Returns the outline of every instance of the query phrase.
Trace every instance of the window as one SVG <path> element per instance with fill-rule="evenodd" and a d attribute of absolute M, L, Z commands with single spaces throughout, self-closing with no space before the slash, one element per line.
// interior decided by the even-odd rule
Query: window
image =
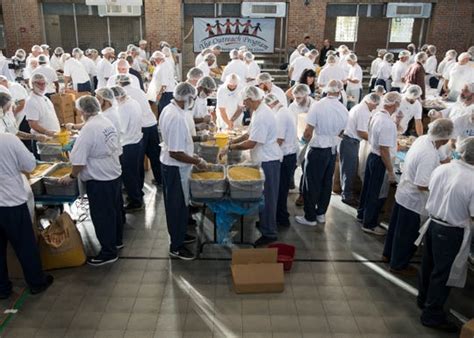
<path fill-rule="evenodd" d="M 357 40 L 357 35 L 358 17 L 350 17 L 338 16 L 336 22 L 336 28 L 335 41 L 342 42 L 353 42 Z"/>
<path fill-rule="evenodd" d="M 390 42 L 397 43 L 407 43 L 411 42 L 414 23 L 414 18 L 393 18 L 391 23 Z"/>

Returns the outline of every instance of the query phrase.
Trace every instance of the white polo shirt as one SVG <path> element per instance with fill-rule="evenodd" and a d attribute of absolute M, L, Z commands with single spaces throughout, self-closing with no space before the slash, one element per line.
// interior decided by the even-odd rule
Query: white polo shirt
<path fill-rule="evenodd" d="M 391 118 L 388 112 L 382 110 L 375 113 L 370 120 L 369 125 L 369 136 L 368 140 L 371 147 L 371 152 L 375 154 L 380 156 L 380 146 L 389 147 L 391 154 L 395 154 L 397 142 L 397 130 L 395 122 Z"/>
<path fill-rule="evenodd" d="M 346 126 L 348 118 L 348 112 L 345 106 L 339 102 L 338 98 L 333 96 L 329 97 L 326 97 L 312 104 L 306 118 L 306 123 L 314 128 L 313 135 L 309 143 L 309 147 L 324 148 L 336 147 L 341 140 L 339 136 Z"/>
<path fill-rule="evenodd" d="M 255 112 L 253 112 L 248 132 L 249 136 L 249 140 L 257 143 L 254 148 L 250 150 L 251 159 L 253 163 L 259 164 L 263 162 L 267 162 L 277 160 L 281 161 L 282 157 L 282 152 L 277 142 L 277 120 L 274 113 L 266 104 L 262 102 Z"/>
<path fill-rule="evenodd" d="M 194 145 L 191 134 L 186 121 L 186 112 L 178 106 L 173 100 L 170 104 L 166 106 L 160 116 L 159 122 L 162 138 L 160 160 L 162 164 L 169 166 L 186 167 L 190 167 L 191 164 L 186 163 L 175 160 L 170 156 L 169 152 L 183 152 L 189 156 L 193 156 L 194 149 Z"/>
<path fill-rule="evenodd" d="M 381 62 L 383 61 L 382 58 L 378 57 L 377 58 L 373 60 L 371 64 L 370 73 L 371 77 L 375 78 L 377 75 L 378 69 Z"/>
<path fill-rule="evenodd" d="M 344 134 L 352 138 L 356 139 L 360 141 L 362 140 L 357 133 L 357 131 L 364 132 L 368 132 L 368 126 L 371 113 L 366 102 L 361 102 L 353 107 L 349 112 L 347 124 L 345 129 Z"/>
<path fill-rule="evenodd" d="M 157 124 L 157 120 L 153 112 L 147 99 L 146 95 L 139 87 L 137 88 L 131 85 L 123 87 L 123 88 L 130 97 L 138 102 L 140 106 L 142 114 L 142 127 L 147 128 L 153 126 Z"/>
<path fill-rule="evenodd" d="M 77 89 L 77 84 L 82 84 L 87 82 L 90 81 L 90 77 L 85 68 L 78 60 L 71 58 L 65 62 L 64 67 L 64 76 L 72 77 L 71 78 L 74 88 Z"/>
<path fill-rule="evenodd" d="M 248 69 L 246 65 L 242 60 L 238 59 L 236 60 L 231 60 L 225 68 L 221 76 L 221 80 L 224 81 L 226 80 L 227 76 L 233 73 L 237 74 L 239 76 L 241 84 L 242 83 L 246 83 L 246 81 Z"/>
<path fill-rule="evenodd" d="M 319 86 L 325 86 L 327 85 L 329 81 L 334 80 L 344 81 L 347 77 L 345 72 L 343 68 L 336 63 L 335 64 L 331 64 L 327 63 L 320 72 L 318 77 L 317 82 Z"/>
<path fill-rule="evenodd" d="M 243 105 L 241 94 L 243 87 L 238 86 L 231 92 L 225 84 L 218 88 L 217 95 L 217 107 L 216 111 L 217 119 L 217 124 L 218 128 L 227 129 L 227 125 L 221 117 L 220 108 L 224 108 L 228 119 L 231 119 L 237 109 L 239 105 Z M 243 116 L 241 115 L 234 123 L 234 127 L 242 126 L 242 120 Z"/>
<path fill-rule="evenodd" d="M 443 220 L 451 225 L 463 228 L 470 226 L 472 217 L 474 217 L 474 181 L 472 178 L 474 175 L 474 166 L 468 164 L 460 160 L 454 160 L 449 163 L 440 166 L 432 173 L 429 185 L 430 192 L 426 206 L 428 213 L 436 218 Z"/>
<path fill-rule="evenodd" d="M 173 93 L 176 83 L 174 76 L 174 72 L 173 65 L 169 62 L 165 61 L 157 66 L 154 71 L 152 79 L 152 82 L 154 82 L 155 90 L 156 91 L 155 96 L 158 94 L 158 90 L 163 86 L 167 87 L 163 91 Z"/>
<path fill-rule="evenodd" d="M 121 150 L 118 133 L 111 121 L 101 114 L 89 118 L 81 130 L 72 150 L 70 156 L 72 165 L 85 166 L 85 168 L 80 172 L 79 176 L 82 181 L 96 180 L 99 181 L 108 181 L 116 179 L 121 175 L 121 168 L 119 160 L 119 154 Z"/>
<path fill-rule="evenodd" d="M 408 127 L 409 122 L 413 118 L 416 120 L 421 120 L 422 118 L 422 106 L 419 100 L 417 100 L 412 104 L 405 99 L 402 99 L 399 109 L 403 114 L 403 116 L 400 122 L 400 131 L 398 131 L 402 134 L 405 133 Z"/>
<path fill-rule="evenodd" d="M 121 75 L 128 75 L 128 76 L 130 79 L 131 86 L 140 89 L 140 84 L 138 78 L 134 75 L 129 73 L 125 74 L 120 74 L 116 73 L 110 77 L 107 82 L 107 87 L 112 87 L 118 85 L 116 82 L 118 76 Z"/>
<path fill-rule="evenodd" d="M 362 84 L 363 74 L 362 69 L 359 64 L 355 64 L 354 66 L 349 65 L 349 72 L 347 77 L 348 79 L 359 80 L 359 82 L 357 83 L 353 83 L 349 81 L 347 81 L 347 90 L 355 90 L 362 89 Z"/>
<path fill-rule="evenodd" d="M 31 92 L 26 102 L 24 110 L 27 120 L 38 121 L 39 125 L 44 128 L 51 131 L 56 132 L 60 132 L 60 124 L 58 119 L 53 105 L 51 101 L 45 96 L 38 95 L 33 92 Z M 31 134 L 40 134 L 32 129 L 31 130 Z"/>
<path fill-rule="evenodd" d="M 409 67 L 409 66 L 408 62 L 403 62 L 399 60 L 393 65 L 391 74 L 392 80 L 392 87 L 404 88 L 405 84 L 402 80 L 402 79 L 405 75 Z"/>
<path fill-rule="evenodd" d="M 0 133 L 0 144 L 2 145 L 0 148 L 0 179 L 2 183 L 0 185 L 0 207 L 12 207 L 24 204 L 28 199 L 28 192 L 26 191 L 22 176 L 22 172 L 32 172 L 36 166 L 36 162 L 32 153 L 28 151 L 24 145 L 16 135 L 5 133 Z"/>
<path fill-rule="evenodd" d="M 55 93 L 56 92 L 56 88 L 54 82 L 58 82 L 58 77 L 56 72 L 51 66 L 47 65 L 41 65 L 34 70 L 33 71 L 31 75 L 38 74 L 42 74 L 45 78 L 47 83 L 46 92 L 46 93 L 51 94 Z"/>
<path fill-rule="evenodd" d="M 284 141 L 280 146 L 283 156 L 297 153 L 298 149 L 297 127 L 296 126 L 293 114 L 287 107 L 283 106 L 276 112 L 277 124 L 277 139 L 283 139 Z"/>
<path fill-rule="evenodd" d="M 425 207 L 428 196 L 428 191 L 421 191 L 416 186 L 428 187 L 430 178 L 433 172 L 440 164 L 440 158 L 438 150 L 435 147 L 434 143 L 429 135 L 423 135 L 416 139 L 412 146 L 409 150 L 405 158 L 404 165 L 404 169 L 396 191 L 395 198 L 397 203 L 405 208 L 421 215 L 426 215 L 426 211 Z"/>
<path fill-rule="evenodd" d="M 290 65 L 290 68 L 294 68 L 293 69 L 291 77 L 291 80 L 296 82 L 299 81 L 302 74 L 306 69 L 310 69 L 315 70 L 315 66 L 313 62 L 308 57 L 304 56 L 299 56 L 301 57 L 297 57 Z"/>
<path fill-rule="evenodd" d="M 118 111 L 120 119 L 120 124 L 122 133 L 121 138 L 121 145 L 124 146 L 139 143 L 143 136 L 142 131 L 142 113 L 140 105 L 137 101 L 130 97 L 128 97 L 126 101 L 118 104 Z"/>
<path fill-rule="evenodd" d="M 97 81 L 98 79 L 97 89 L 104 88 L 102 87 L 107 87 L 107 81 L 115 72 L 114 66 L 110 63 L 110 61 L 104 58 L 101 58 L 99 62 L 98 60 L 97 67 Z"/>

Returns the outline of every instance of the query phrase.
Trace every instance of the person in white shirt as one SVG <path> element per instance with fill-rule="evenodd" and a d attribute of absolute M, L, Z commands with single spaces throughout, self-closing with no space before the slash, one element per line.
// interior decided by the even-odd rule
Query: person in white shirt
<path fill-rule="evenodd" d="M 118 78 L 124 75 L 128 76 L 131 83 L 131 86 L 135 88 L 140 89 L 140 84 L 138 78 L 129 73 L 130 67 L 130 65 L 128 61 L 124 59 L 119 59 L 115 64 L 116 72 L 108 79 L 107 83 L 107 87 L 112 87 L 116 85 L 117 85 Z"/>
<path fill-rule="evenodd" d="M 303 140 L 308 143 L 308 150 L 305 157 L 304 180 L 303 186 L 304 206 L 304 216 L 296 216 L 295 219 L 300 224 L 313 227 L 318 224 L 324 224 L 326 220 L 325 215 L 330 202 L 332 187 L 332 179 L 334 174 L 337 152 L 337 147 L 340 141 L 340 135 L 346 126 L 348 118 L 348 112 L 345 106 L 340 103 L 338 98 L 343 88 L 343 82 L 336 80 L 330 80 L 325 90 L 327 96 L 311 106 L 306 118 L 306 127 L 303 136 Z"/>
<path fill-rule="evenodd" d="M 372 91 L 374 87 L 376 82 L 378 69 L 380 64 L 383 60 L 384 55 L 387 53 L 387 49 L 380 49 L 378 50 L 377 51 L 377 58 L 376 58 L 372 61 L 370 69 L 370 73 L 371 77 L 369 85 L 369 91 Z"/>
<path fill-rule="evenodd" d="M 317 56 L 318 58 L 319 52 L 314 49 L 313 50 L 306 52 L 304 55 L 297 58 L 290 64 L 289 68 L 288 75 L 290 79 L 290 84 L 291 86 L 298 82 L 302 74 L 306 69 L 310 69 L 314 70 L 316 68 L 315 63 Z"/>
<path fill-rule="evenodd" d="M 393 65 L 391 73 L 392 82 L 391 85 L 391 91 L 401 92 L 405 86 L 404 79 L 406 73 L 409 67 L 409 63 L 410 53 L 409 51 L 404 50 L 399 53 L 398 57 L 398 61 Z"/>
<path fill-rule="evenodd" d="M 453 138 L 456 144 L 461 142 L 469 137 L 474 136 L 474 109 L 471 109 L 471 112 L 469 114 L 465 114 L 452 119 L 454 125 L 454 129 Z"/>
<path fill-rule="evenodd" d="M 46 56 L 40 55 L 38 59 L 39 66 L 32 72 L 32 75 L 37 74 L 42 74 L 45 78 L 47 82 L 47 86 L 45 95 L 49 98 L 53 94 L 57 93 L 59 89 L 58 77 L 56 72 L 48 63 Z"/>
<path fill-rule="evenodd" d="M 121 136 L 120 140 L 123 151 L 120 157 L 120 162 L 122 169 L 122 174 L 123 184 L 127 193 L 129 202 L 124 208 L 126 212 L 134 212 L 144 209 L 143 194 L 141 190 L 140 179 L 140 164 L 142 149 L 142 142 L 143 134 L 141 130 L 142 126 L 142 112 L 139 103 L 128 95 L 122 87 L 115 86 L 111 88 L 113 92 L 118 105 L 118 112 L 120 120 L 121 132 Z"/>
<path fill-rule="evenodd" d="M 256 79 L 256 83 L 259 88 L 263 90 L 265 94 L 273 94 L 277 96 L 280 103 L 284 105 L 286 108 L 288 105 L 288 101 L 286 97 L 285 93 L 281 88 L 277 86 L 273 83 L 273 79 L 269 73 L 265 72 L 257 75 Z"/>
<path fill-rule="evenodd" d="M 448 164 L 442 165 L 435 169 L 431 176 L 428 187 L 429 196 L 425 207 L 431 218 L 420 231 L 420 236 L 417 241 L 417 245 L 421 241 L 421 237 L 426 233 L 424 240 L 424 249 L 422 261 L 417 304 L 423 310 L 420 319 L 424 326 L 451 332 L 459 332 L 458 327 L 449 321 L 443 308 L 449 296 L 451 287 L 464 288 L 468 270 L 467 258 L 469 254 L 472 232 L 472 224 L 474 217 L 474 166 L 474 137 L 469 137 L 456 147 L 461 156 L 461 160 L 455 160 Z"/>
<path fill-rule="evenodd" d="M 62 73 L 64 68 L 63 62 L 62 62 L 61 58 L 64 53 L 64 52 L 63 48 L 59 47 L 55 48 L 54 52 L 51 58 L 50 59 L 50 66 L 56 71 Z"/>
<path fill-rule="evenodd" d="M 222 86 L 220 86 L 217 92 L 217 116 L 216 123 L 218 128 L 223 130 L 228 129 L 230 130 L 237 127 L 241 127 L 243 123 L 242 121 L 243 117 L 243 106 L 241 96 L 242 87 L 240 84 L 241 80 L 237 74 L 229 74 Z"/>
<path fill-rule="evenodd" d="M 115 50 L 111 47 L 105 47 L 101 52 L 103 56 L 97 64 L 97 78 L 98 82 L 97 87 L 99 89 L 107 86 L 107 82 L 109 78 L 114 74 L 114 68 L 111 63 L 115 57 Z"/>
<path fill-rule="evenodd" d="M 248 71 L 246 81 L 247 85 L 255 85 L 257 76 L 261 73 L 261 70 L 259 66 L 255 61 L 255 56 L 250 52 L 245 52 L 244 55 L 244 61 L 248 67 Z"/>
<path fill-rule="evenodd" d="M 97 256 L 88 259 L 87 263 L 94 266 L 99 266 L 112 263 L 118 260 L 117 250 L 123 247 L 123 209 L 121 193 L 121 170 L 119 156 L 121 149 L 118 132 L 110 120 L 100 113 L 100 104 L 96 98 L 88 95 L 79 98 L 76 102 L 76 109 L 81 114 L 85 124 L 81 130 L 70 155 L 72 173 L 61 178 L 60 182 L 65 185 L 74 184 L 73 180 L 77 178 L 85 182 L 89 205 L 90 214 L 101 249 Z"/>
<path fill-rule="evenodd" d="M 31 173 L 36 166 L 35 158 L 24 146 L 16 136 L 8 133 L 0 133 L 0 177 L 2 177 L 2 183 L 0 187 L 0 228 L 2 235 L 2 251 L 0 265 L 7 267 L 7 242 L 9 242 L 17 254 L 18 259 L 22 267 L 25 279 L 31 294 L 37 294 L 46 290 L 53 282 L 53 276 L 43 274 L 40 256 L 27 203 L 28 199 L 28 192 L 24 184 L 22 173 Z M 0 275 L 0 299 L 8 299 L 12 293 L 12 284 L 9 278 L 7 268 L 2 268 Z"/>
<path fill-rule="evenodd" d="M 73 89 L 79 92 L 91 92 L 92 89 L 89 75 L 85 67 L 79 61 L 71 57 L 69 53 L 65 53 L 62 57 L 64 64 L 64 87 L 68 89 L 69 82 L 72 82 Z"/>
<path fill-rule="evenodd" d="M 190 83 L 192 86 L 196 87 L 197 83 L 204 75 L 203 71 L 197 67 L 192 67 L 188 72 L 186 78 L 186 82 Z"/>
<path fill-rule="evenodd" d="M 224 69 L 221 76 L 221 80 L 225 81 L 230 74 L 236 74 L 239 78 L 242 84 L 244 84 L 247 77 L 248 69 L 246 65 L 243 61 L 239 59 L 239 51 L 236 49 L 234 49 L 230 51 L 229 55 L 231 60 Z"/>
<path fill-rule="evenodd" d="M 204 58 L 204 60 L 196 67 L 203 71 L 203 75 L 205 76 L 209 76 L 211 72 L 211 66 L 216 62 L 216 58 L 214 54 L 212 53 L 208 53 Z"/>
<path fill-rule="evenodd" d="M 289 65 L 293 63 L 294 60 L 300 56 L 304 55 L 304 50 L 309 51 L 304 43 L 298 45 L 296 49 L 294 50 L 290 56 L 289 61 Z"/>
<path fill-rule="evenodd" d="M 416 58 L 415 57 L 417 53 L 417 48 L 415 44 L 411 43 L 408 46 L 407 44 L 407 49 L 410 53 L 409 61 L 408 62 L 410 66 L 416 62 Z"/>
<path fill-rule="evenodd" d="M 258 229 L 262 235 L 255 243 L 256 247 L 266 245 L 277 240 L 277 225 L 276 218 L 280 176 L 280 169 L 282 157 L 282 152 L 278 143 L 278 125 L 276 115 L 264 102 L 264 92 L 258 88 L 253 86 L 248 86 L 243 89 L 242 94 L 245 107 L 250 111 L 252 116 L 248 132 L 242 136 L 230 141 L 228 147 L 225 151 L 229 152 L 233 150 L 250 150 L 251 159 L 252 163 L 261 165 L 265 176 L 264 189 L 264 197 L 265 203 L 263 208 L 259 214 L 259 220 Z"/>
<path fill-rule="evenodd" d="M 206 128 L 211 119 L 211 116 L 208 109 L 207 104 L 207 100 L 209 96 L 216 92 L 217 86 L 213 78 L 207 76 L 200 79 L 195 86 L 197 90 L 197 95 L 193 109 L 192 113 L 193 113 L 194 122 L 196 126 L 196 128 L 201 129 L 199 124 L 203 124 Z"/>
<path fill-rule="evenodd" d="M 204 61 L 204 57 L 209 54 L 212 53 L 212 49 L 210 48 L 205 48 L 196 56 L 195 61 L 195 67 L 197 67 Z"/>
<path fill-rule="evenodd" d="M 319 88 L 324 89 L 331 80 L 337 80 L 345 82 L 347 77 L 343 68 L 339 65 L 335 56 L 333 55 L 328 55 L 326 60 L 326 64 L 320 72 L 317 80 Z"/>
<path fill-rule="evenodd" d="M 435 75 L 436 75 L 436 71 L 438 63 L 436 56 L 437 48 L 433 45 L 429 45 L 427 48 L 426 52 L 428 56 L 428 57 L 424 65 L 426 76 L 426 85 L 432 88 L 437 88 L 438 84 L 438 81 Z"/>
<path fill-rule="evenodd" d="M 428 196 L 428 187 L 431 174 L 440 164 L 439 148 L 447 143 L 453 135 L 453 122 L 448 119 L 438 119 L 430 124 L 428 134 L 420 137 L 413 143 L 406 156 L 404 162 L 403 172 L 395 194 L 395 201 L 383 252 L 383 260 L 389 263 L 391 272 L 407 275 L 416 275 L 417 269 L 409 264 L 416 250 L 414 243 L 418 236 L 421 218 L 427 216 L 425 206 Z"/>
<path fill-rule="evenodd" d="M 115 98 L 114 93 L 110 88 L 105 87 L 95 91 L 95 95 L 99 102 L 101 110 L 101 114 L 111 121 L 118 133 L 119 140 L 121 143 L 121 138 L 122 128 L 120 122 L 120 118 L 117 105 Z M 120 150 L 120 155 L 122 154 L 122 150 Z M 72 129 L 77 129 L 76 127 Z"/>
<path fill-rule="evenodd" d="M 166 106 L 171 102 L 173 96 L 173 92 L 175 87 L 174 70 L 172 65 L 170 62 L 166 62 L 166 57 L 163 53 L 159 52 L 154 52 L 152 56 L 156 64 L 154 72 L 148 90 L 147 94 L 149 100 L 157 103 L 158 107 L 158 112 L 161 113 Z"/>
<path fill-rule="evenodd" d="M 297 165 L 297 153 L 299 149 L 298 145 L 297 130 L 293 115 L 286 106 L 286 105 L 279 102 L 279 98 L 274 94 L 270 93 L 265 96 L 265 103 L 275 112 L 277 120 L 277 141 L 281 149 L 283 157 L 280 168 L 280 176 L 278 198 L 277 203 L 276 222 L 279 227 L 290 227 L 290 221 L 287 206 L 288 195 L 290 188 L 290 186 L 294 179 L 294 175 Z"/>
<path fill-rule="evenodd" d="M 39 55 L 44 55 L 43 53 L 43 49 L 38 45 L 33 45 L 31 49 L 31 52 L 26 59 L 26 65 L 29 65 L 31 59 L 37 59 Z"/>
<path fill-rule="evenodd" d="M 472 83 L 467 83 L 463 86 L 455 104 L 448 108 L 434 114 L 439 116 L 437 117 L 447 117 L 453 120 L 458 117 L 466 114 L 470 115 L 469 114 L 474 111 L 474 82 L 470 82 Z"/>
<path fill-rule="evenodd" d="M 361 140 L 368 140 L 368 126 L 371 113 L 377 108 L 381 101 L 381 97 L 373 92 L 364 98 L 362 102 L 353 107 L 349 112 L 347 125 L 346 125 L 339 148 L 340 178 L 342 191 L 341 194 L 342 202 L 351 205 L 356 205 L 356 201 L 353 195 L 353 186 L 357 173 L 359 148 Z"/>
<path fill-rule="evenodd" d="M 139 54 L 141 58 L 146 60 L 147 59 L 149 58 L 149 53 L 147 50 L 147 41 L 145 40 L 140 40 L 139 43 Z"/>
<path fill-rule="evenodd" d="M 409 123 L 412 119 L 415 119 L 415 124 L 416 134 L 419 136 L 423 135 L 422 111 L 422 107 L 421 103 L 419 99 L 421 96 L 422 92 L 421 88 L 417 85 L 409 85 L 405 91 L 402 95 L 402 101 L 400 105 L 399 110 L 403 115 L 403 116 L 398 124 L 398 132 L 401 134 L 405 134 L 407 131 Z M 396 116 L 391 116 L 394 118 Z"/>
<path fill-rule="evenodd" d="M 363 74 L 362 69 L 357 62 L 358 60 L 356 54 L 350 53 L 346 58 L 346 62 L 350 65 L 347 78 L 346 79 L 347 86 L 346 87 L 346 91 L 348 98 L 349 96 L 353 99 L 348 103 L 348 109 L 353 108 L 351 107 L 360 102 L 362 98 L 362 86 Z"/>
<path fill-rule="evenodd" d="M 369 143 L 371 147 L 371 151 L 368 157 L 365 172 L 359 207 L 357 211 L 357 220 L 362 223 L 362 230 L 370 234 L 377 235 L 385 235 L 386 231 L 378 224 L 378 217 L 385 201 L 385 198 L 379 198 L 381 189 L 384 182 L 385 175 L 388 174 L 388 182 L 395 182 L 396 179 L 392 163 L 392 153 L 396 150 L 397 140 L 397 134 L 396 125 L 390 116 L 398 111 L 402 98 L 398 92 L 389 92 L 382 98 L 383 108 L 375 113 L 372 117 L 369 123 L 368 134 Z"/>
<path fill-rule="evenodd" d="M 170 238 L 169 256 L 185 260 L 193 260 L 196 256 L 184 246 L 196 241 L 195 237 L 187 234 L 187 229 L 189 213 L 189 178 L 193 165 L 204 171 L 208 166 L 205 160 L 193 155 L 194 147 L 191 134 L 186 121 L 186 111 L 192 108 L 193 102 L 197 94 L 195 89 L 191 84 L 183 82 L 178 84 L 175 88 L 172 102 L 166 106 L 159 119 L 159 123 L 163 142 L 160 157 L 163 179 L 163 193 L 167 225 Z"/>
<path fill-rule="evenodd" d="M 340 45 L 338 48 L 339 61 L 338 62 L 340 66 L 344 71 L 346 75 L 346 78 L 349 74 L 349 65 L 347 61 L 349 56 L 352 53 L 346 45 Z"/>
<path fill-rule="evenodd" d="M 470 54 L 466 53 L 461 53 L 458 57 L 458 62 L 451 67 L 445 82 L 445 91 L 448 101 L 456 101 L 463 87 L 467 84 L 474 82 L 474 68 L 470 63 Z"/>
<path fill-rule="evenodd" d="M 392 63 L 394 59 L 394 55 L 391 53 L 386 53 L 383 58 L 383 60 L 378 66 L 378 68 L 376 74 L 376 78 L 375 85 L 380 85 L 384 86 L 385 90 L 389 91 L 391 87 L 390 79 L 392 71 Z"/>
<path fill-rule="evenodd" d="M 23 76 L 26 81 L 27 81 L 31 78 L 32 74 L 33 71 L 39 66 L 38 61 L 38 59 L 33 57 L 31 57 L 28 59 L 28 63 L 26 63 L 26 66 L 23 72 Z"/>
<path fill-rule="evenodd" d="M 14 103 L 14 107 L 11 107 L 16 120 L 16 125 L 18 126 L 19 130 L 25 133 L 30 133 L 30 128 L 25 118 L 25 113 L 24 109 L 26 102 L 27 97 L 28 99 L 28 94 L 25 88 L 21 85 L 15 82 L 11 82 L 4 76 L 0 76 L 0 86 L 4 86 L 5 88 L 12 97 Z M 25 141 L 24 143 L 31 152 L 31 141 Z"/>
<path fill-rule="evenodd" d="M 96 80 L 95 80 L 97 76 L 97 67 L 94 61 L 89 58 L 90 57 L 85 56 L 83 51 L 79 48 L 74 48 L 72 54 L 72 56 L 82 64 L 86 70 L 87 74 L 88 73 L 92 89 L 92 90 L 96 89 L 93 86 Z"/>

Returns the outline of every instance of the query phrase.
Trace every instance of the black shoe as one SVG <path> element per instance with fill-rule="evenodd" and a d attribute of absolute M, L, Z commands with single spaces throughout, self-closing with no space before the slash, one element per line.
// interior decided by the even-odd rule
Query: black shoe
<path fill-rule="evenodd" d="M 141 204 L 135 203 L 130 202 L 130 203 L 125 206 L 124 209 L 126 213 L 130 213 L 140 211 L 144 209 L 144 203 L 139 203 Z"/>
<path fill-rule="evenodd" d="M 201 210 L 201 208 L 196 206 L 191 206 L 193 205 L 189 206 L 189 213 L 191 214 L 195 214 L 200 212 Z"/>
<path fill-rule="evenodd" d="M 123 243 L 122 244 L 118 244 L 116 245 L 116 249 L 119 250 L 123 249 L 125 246 Z"/>
<path fill-rule="evenodd" d="M 262 246 L 270 244 L 278 240 L 277 239 L 277 238 L 262 236 L 256 241 L 255 241 L 254 245 L 257 246 Z"/>
<path fill-rule="evenodd" d="M 186 234 L 185 237 L 184 241 L 182 242 L 185 244 L 190 244 L 196 242 L 197 238 L 195 236 Z"/>
<path fill-rule="evenodd" d="M 290 190 L 295 189 L 296 185 L 295 187 L 295 183 L 293 179 L 290 183 L 289 188 Z"/>
<path fill-rule="evenodd" d="M 110 258 L 106 258 L 98 256 L 97 256 L 93 258 L 89 258 L 87 261 L 87 264 L 93 266 L 100 266 L 113 263 L 117 261 L 118 260 L 118 256 L 117 256 Z"/>
<path fill-rule="evenodd" d="M 169 252 L 169 256 L 175 258 L 182 259 L 180 260 L 190 261 L 195 259 L 196 258 L 194 255 L 194 254 L 184 247 L 181 248 L 175 251 L 170 250 Z"/>
<path fill-rule="evenodd" d="M 46 282 L 43 286 L 35 287 L 30 287 L 30 293 L 31 295 L 35 295 L 43 292 L 46 290 L 53 284 L 54 278 L 52 275 L 46 275 Z"/>
<path fill-rule="evenodd" d="M 188 225 L 192 226 L 196 226 L 197 224 L 197 223 L 193 218 L 189 217 L 188 220 Z"/>
<path fill-rule="evenodd" d="M 431 324 L 424 323 L 422 320 L 421 322 L 423 326 L 442 331 L 450 333 L 457 333 L 459 330 L 459 328 L 452 322 L 446 319 L 446 320 L 440 323 L 434 324 L 429 323 Z"/>

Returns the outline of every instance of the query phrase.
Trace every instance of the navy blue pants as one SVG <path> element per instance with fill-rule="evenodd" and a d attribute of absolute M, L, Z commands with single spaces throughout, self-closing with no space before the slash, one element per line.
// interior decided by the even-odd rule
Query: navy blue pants
<path fill-rule="evenodd" d="M 375 86 L 379 85 L 383 86 L 386 91 L 387 91 L 386 81 L 382 79 L 378 79 L 378 77 L 375 82 Z"/>
<path fill-rule="evenodd" d="M 142 128 L 143 138 L 142 153 L 140 157 L 139 165 L 140 181 L 140 189 L 143 189 L 145 172 L 144 174 L 144 160 L 145 154 L 150 161 L 151 167 L 155 181 L 156 180 L 160 185 L 162 181 L 161 174 L 161 164 L 159 159 L 161 151 L 159 136 L 158 131 L 156 123 L 155 125 L 150 127 Z"/>
<path fill-rule="evenodd" d="M 80 92 L 92 92 L 92 89 L 90 81 L 87 81 L 87 82 L 79 84 L 77 84 L 77 91 Z"/>
<path fill-rule="evenodd" d="M 259 230 L 264 237 L 277 238 L 277 226 L 276 217 L 280 177 L 280 167 L 281 165 L 279 159 L 274 161 L 262 162 L 261 166 L 265 175 L 264 190 L 264 207 L 259 214 Z"/>
<path fill-rule="evenodd" d="M 464 233 L 464 229 L 455 227 L 448 227 L 431 221 L 430 225 L 424 240 L 424 249 L 420 276 L 419 281 L 419 293 L 417 301 L 419 305 L 424 307 L 421 317 L 422 324 L 434 325 L 442 323 L 446 320 L 446 315 L 443 309 L 451 288 L 446 285 L 453 262 L 460 249 L 462 242 Z"/>
<path fill-rule="evenodd" d="M 304 179 L 304 171 L 305 165 L 305 161 L 304 159 L 301 163 L 302 174 L 300 178 L 299 187 L 299 192 L 302 196 L 303 193 Z"/>
<path fill-rule="evenodd" d="M 418 237 L 420 225 L 420 215 L 402 206 L 395 202 L 392 213 L 383 253 L 384 256 L 390 259 L 390 268 L 399 270 L 407 268 L 411 259 L 416 251 L 416 247 L 414 243 Z"/>
<path fill-rule="evenodd" d="M 297 157 L 296 154 L 290 154 L 283 157 L 280 168 L 280 177 L 278 198 L 277 207 L 276 221 L 278 225 L 288 226 L 290 225 L 289 216 L 290 216 L 287 209 L 287 204 L 288 194 L 290 189 L 290 185 L 294 177 L 294 173 L 296 168 Z"/>
<path fill-rule="evenodd" d="M 303 191 L 305 218 L 309 221 L 316 221 L 316 216 L 325 214 L 327 210 L 330 200 L 332 188 L 332 181 L 335 168 L 336 152 L 333 153 L 332 148 L 319 148 L 311 147 L 308 152 L 305 163 Z"/>
<path fill-rule="evenodd" d="M 90 180 L 86 182 L 86 190 L 89 201 L 90 214 L 98 240 L 101 245 L 101 249 L 99 256 L 105 259 L 109 258 L 113 258 L 117 256 L 117 251 L 116 246 L 122 244 L 123 230 L 123 209 L 121 193 L 121 179 L 119 178 L 109 181 L 102 181 Z"/>
<path fill-rule="evenodd" d="M 170 103 L 173 98 L 173 93 L 171 92 L 163 92 L 158 103 L 158 112 L 161 113 L 166 106 Z"/>
<path fill-rule="evenodd" d="M 344 135 L 340 144 L 339 151 L 340 173 L 340 178 L 342 191 L 341 194 L 343 200 L 349 200 L 353 198 L 353 188 L 354 180 L 357 174 L 359 145 L 360 143 L 359 139 L 352 138 L 346 135 Z"/>
<path fill-rule="evenodd" d="M 364 181 L 360 199 L 360 204 L 357 213 L 357 217 L 363 220 L 363 226 L 372 229 L 379 225 L 378 221 L 378 217 L 385 201 L 385 199 L 379 199 L 380 193 L 384 179 L 386 169 L 381 157 L 373 153 L 370 153 L 367 159 L 366 169 L 364 177 Z"/>
<path fill-rule="evenodd" d="M 137 204 L 143 203 L 143 198 L 141 181 L 140 176 L 140 163 L 142 151 L 142 140 L 140 142 L 123 146 L 123 152 L 120 158 L 120 162 L 122 167 L 122 173 L 123 183 L 129 199 L 130 203 Z"/>
<path fill-rule="evenodd" d="M 0 294 L 7 295 L 12 291 L 12 284 L 8 276 L 7 262 L 6 258 L 7 248 L 7 243 L 10 242 L 15 252 L 22 267 L 26 282 L 30 288 L 40 287 L 46 284 L 45 276 L 42 270 L 41 262 L 39 253 L 33 230 L 33 227 L 29 211 L 26 203 L 13 207 L 0 207 Z"/>

